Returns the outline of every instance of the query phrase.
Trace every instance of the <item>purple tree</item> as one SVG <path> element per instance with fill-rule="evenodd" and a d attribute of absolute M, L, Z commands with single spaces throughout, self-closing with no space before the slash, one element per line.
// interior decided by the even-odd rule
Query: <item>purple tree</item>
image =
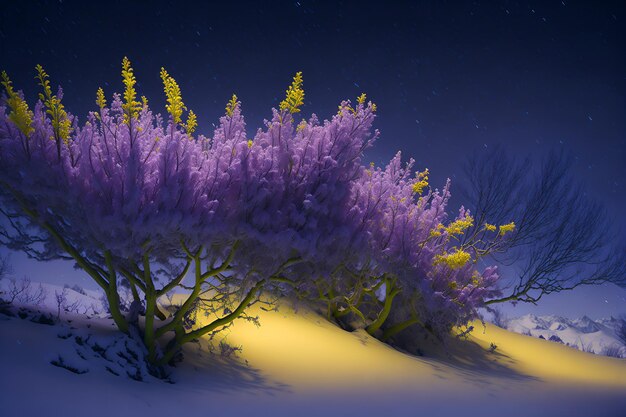
<path fill-rule="evenodd" d="M 192 136 L 197 123 L 191 110 L 183 123 L 185 108 L 177 82 L 163 69 L 161 73 L 167 100 L 168 122 L 151 112 L 144 96 L 138 102 L 133 71 L 127 58 L 123 60 L 122 73 L 125 90 L 123 95 L 115 94 L 109 107 L 101 88 L 97 94 L 98 110 L 89 114 L 83 126 L 62 108 L 62 92 L 52 95 L 46 72 L 38 66 L 38 74 L 44 93 L 32 112 L 3 72 L 6 97 L 0 116 L 0 186 L 3 212 L 10 223 L 1 233 L 4 244 L 40 260 L 60 258 L 74 260 L 105 292 L 114 322 L 121 331 L 141 338 L 147 349 L 147 360 L 156 365 L 171 362 L 185 342 L 221 329 L 245 314 L 246 307 L 259 300 L 260 288 L 289 290 L 297 278 L 323 274 L 337 260 L 342 249 L 353 236 L 345 225 L 351 184 L 361 171 L 360 159 L 363 149 L 371 143 L 372 104 L 320 124 L 315 116 L 295 126 L 294 118 L 303 102 L 302 78 L 299 72 L 279 108 L 251 140 L 247 136 L 239 102 L 234 95 L 212 138 Z M 179 308 L 161 305 L 159 299 L 181 285 L 190 292 Z M 120 306 L 119 285 L 129 285 L 133 295 L 131 309 L 124 314 Z M 199 305 L 210 309 L 211 319 L 207 323 L 194 320 Z M 143 330 L 138 326 L 138 314 L 146 316 Z M 299 263 L 301 275 L 288 273 Z"/>
<path fill-rule="evenodd" d="M 38 65 L 36 74 L 43 92 L 32 111 L 4 72 L 2 80 L 6 93 L 0 115 L 0 201 L 9 225 L 0 231 L 1 242 L 38 260 L 70 259 L 91 276 L 106 294 L 113 320 L 121 331 L 141 339 L 146 348 L 146 360 L 156 366 L 175 360 L 185 342 L 222 330 L 239 317 L 256 320 L 246 315 L 247 306 L 263 300 L 260 295 L 294 293 L 324 301 L 330 316 L 358 318 L 369 333 L 385 339 L 416 323 L 441 332 L 470 319 L 498 278 L 493 267 L 478 273 L 474 263 L 496 245 L 513 225 L 485 226 L 462 242 L 457 239 L 473 221 L 463 208 L 455 221 L 445 223 L 445 209 L 449 196 L 448 183 L 442 192 L 428 190 L 428 171 L 411 175 L 413 160 L 403 167 L 399 153 L 384 170 L 361 165 L 362 152 L 378 137 L 371 129 L 377 107 L 361 94 L 354 107 L 350 101 L 342 102 L 336 115 L 320 124 L 316 116 L 296 122 L 304 97 L 301 73 L 297 73 L 279 107 L 253 137 L 248 136 L 239 100 L 233 95 L 212 137 L 195 136 L 196 115 L 185 107 L 178 83 L 162 68 L 161 74 L 167 101 L 167 120 L 149 109 L 146 97 L 137 98 L 133 69 L 126 57 L 122 62 L 123 94 L 114 94 L 109 106 L 102 88 L 96 94 L 97 111 L 91 111 L 83 125 L 62 107 L 62 90 L 53 95 L 46 72 Z M 188 291 L 180 307 L 160 303 L 161 298 L 180 286 Z M 122 310 L 119 297 L 119 285 L 128 286 L 134 298 L 127 312 Z M 394 308 L 394 298 L 401 296 L 403 308 Z M 138 315 L 145 316 L 144 327 L 139 327 Z"/>
<path fill-rule="evenodd" d="M 399 152 L 384 170 L 370 166 L 353 182 L 346 224 L 353 232 L 352 251 L 363 255 L 343 259 L 329 276 L 313 280 L 315 287 L 311 292 L 325 303 L 327 315 L 349 328 L 364 327 L 368 333 L 386 340 L 417 323 L 439 336 L 448 332 L 452 326 L 464 324 L 476 316 L 476 309 L 483 305 L 484 297 L 497 294 L 494 285 L 498 278 L 496 267 L 487 267 L 480 271 L 476 268 L 478 260 L 500 247 L 514 227 L 512 223 L 498 227 L 486 223 L 470 236 L 464 236 L 474 220 L 465 209 L 460 209 L 458 217 L 452 221 L 447 221 L 446 208 L 450 195 L 448 182 L 442 191 L 428 189 L 428 170 L 412 174 L 413 159 L 403 166 Z"/>

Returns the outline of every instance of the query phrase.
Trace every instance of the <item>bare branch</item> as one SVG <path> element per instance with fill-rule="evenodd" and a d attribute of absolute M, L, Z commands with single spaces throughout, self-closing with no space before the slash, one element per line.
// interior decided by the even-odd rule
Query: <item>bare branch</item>
<path fill-rule="evenodd" d="M 545 295 L 575 288 L 584 285 L 597 285 L 608 282 L 626 286 L 626 253 L 613 230 L 612 224 L 601 204 L 587 195 L 572 173 L 573 160 L 560 153 L 552 152 L 538 168 L 527 159 L 519 162 L 510 157 L 500 148 L 469 158 L 465 168 L 466 183 L 462 185 L 462 193 L 470 203 L 475 219 L 474 229 L 483 227 L 485 223 L 502 224 L 515 221 L 515 232 L 491 255 L 499 264 L 515 266 L 517 273 L 504 297 L 487 301 L 486 304 L 514 301 L 536 303 Z"/>

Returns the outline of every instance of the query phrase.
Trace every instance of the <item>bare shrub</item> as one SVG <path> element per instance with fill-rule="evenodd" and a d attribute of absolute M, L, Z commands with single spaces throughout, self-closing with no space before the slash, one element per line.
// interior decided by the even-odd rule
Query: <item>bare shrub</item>
<path fill-rule="evenodd" d="M 506 329 L 507 327 L 508 319 L 505 314 L 502 310 L 496 307 L 487 307 L 487 311 L 491 313 L 492 315 L 491 323 L 501 328 Z"/>
<path fill-rule="evenodd" d="M 57 320 L 59 320 L 61 311 L 63 311 L 71 313 L 82 314 L 86 315 L 90 308 L 95 312 L 96 311 L 93 307 L 93 305 L 85 307 L 80 299 L 75 300 L 70 303 L 67 297 L 68 295 L 68 289 L 78 292 L 82 294 L 86 294 L 85 293 L 80 286 L 78 289 L 66 285 L 61 292 L 55 291 L 55 299 L 57 303 Z"/>
<path fill-rule="evenodd" d="M 71 304 L 67 302 L 66 303 L 63 307 L 65 312 L 76 313 L 80 313 L 81 308 L 83 308 L 83 304 L 81 300 L 76 300 Z M 82 314 L 86 314 L 87 309 L 84 309 L 84 313 Z"/>
<path fill-rule="evenodd" d="M 31 280 L 27 277 L 20 280 L 12 279 L 9 280 L 9 287 L 6 293 L 7 293 L 9 303 L 17 302 L 23 304 L 38 306 L 44 302 L 46 297 L 46 291 L 40 283 L 37 287 L 33 287 Z"/>
<path fill-rule="evenodd" d="M 57 304 L 57 320 L 60 320 L 60 315 L 62 307 L 64 310 L 67 302 L 67 288 L 62 288 L 64 289 L 60 292 L 55 290 L 55 300 Z"/>
<path fill-rule="evenodd" d="M 225 358 L 236 357 L 238 352 L 242 350 L 242 346 L 233 346 L 222 340 L 219 344 L 220 356 L 224 357 Z"/>

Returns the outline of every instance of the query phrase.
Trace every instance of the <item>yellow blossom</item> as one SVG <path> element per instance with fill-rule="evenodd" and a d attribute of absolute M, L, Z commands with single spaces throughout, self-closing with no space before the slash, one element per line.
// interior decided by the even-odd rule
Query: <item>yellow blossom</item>
<path fill-rule="evenodd" d="M 429 175 L 429 171 L 427 167 L 424 171 L 416 173 L 416 178 L 417 182 L 413 184 L 412 189 L 413 193 L 417 194 L 421 194 L 423 191 L 428 185 Z"/>
<path fill-rule="evenodd" d="M 122 77 L 125 88 L 123 96 L 125 102 L 121 105 L 124 112 L 124 123 L 129 125 L 132 118 L 136 118 L 141 107 L 141 103 L 135 100 L 137 95 L 135 88 L 136 81 L 132 67 L 128 58 L 124 56 L 122 63 Z"/>
<path fill-rule="evenodd" d="M 493 232 L 496 231 L 496 226 L 492 224 L 486 223 L 484 225 L 484 229 L 489 232 Z"/>
<path fill-rule="evenodd" d="M 39 80 L 39 85 L 43 88 L 44 92 L 39 94 L 39 98 L 44 104 L 46 108 L 46 113 L 50 115 L 52 120 L 52 125 L 55 136 L 51 137 L 52 140 L 59 139 L 68 144 L 71 131 L 71 122 L 68 117 L 61 100 L 55 95 L 53 95 L 48 78 L 48 75 L 40 64 L 36 66 L 37 74 L 36 79 Z"/>
<path fill-rule="evenodd" d="M 473 225 L 473 218 L 470 216 L 466 216 L 465 218 L 456 220 L 449 224 L 446 228 L 447 233 L 452 236 L 456 235 L 460 235 L 464 233 L 467 229 Z"/>
<path fill-rule="evenodd" d="M 441 236 L 441 232 L 438 230 L 434 229 L 430 231 L 429 236 L 431 238 L 436 238 Z"/>
<path fill-rule="evenodd" d="M 298 132 L 302 131 L 307 126 L 307 122 L 303 120 L 297 125 L 296 130 Z"/>
<path fill-rule="evenodd" d="M 343 105 L 338 106 L 339 110 L 338 115 L 341 115 L 344 110 L 345 109 L 346 109 L 356 116 L 357 114 L 357 109 L 348 104 L 349 105 L 341 106 Z M 356 100 L 358 105 L 362 105 L 365 103 L 366 99 L 366 95 L 367 94 L 363 93 L 359 96 L 358 96 Z"/>
<path fill-rule="evenodd" d="M 185 128 L 187 133 L 190 137 L 191 139 L 191 135 L 194 133 L 197 126 L 197 117 L 193 110 L 189 110 L 187 121 L 185 125 Z"/>
<path fill-rule="evenodd" d="M 164 85 L 164 92 L 165 92 L 167 101 L 166 108 L 172 117 L 172 121 L 176 124 L 180 123 L 183 111 L 186 108 L 183 102 L 180 88 L 174 78 L 170 76 L 164 68 L 161 68 L 161 72 L 160 75 Z"/>
<path fill-rule="evenodd" d="M 99 87 L 96 94 L 96 103 L 101 111 L 106 105 L 106 101 L 104 92 L 102 88 L 100 87 Z"/>
<path fill-rule="evenodd" d="M 251 148 L 253 144 L 253 141 L 252 140 L 248 140 L 247 143 L 248 148 Z"/>
<path fill-rule="evenodd" d="M 7 104 L 11 111 L 8 117 L 27 138 L 34 129 L 32 126 L 33 118 L 33 113 L 29 108 L 25 100 L 13 89 L 11 81 L 5 71 L 2 71 L 1 75 L 2 79 L 1 83 L 5 88 L 7 95 Z"/>
<path fill-rule="evenodd" d="M 232 117 L 235 109 L 239 103 L 236 95 L 234 94 L 233 94 L 229 102 L 227 103 L 226 108 L 226 113 L 228 117 Z"/>
<path fill-rule="evenodd" d="M 512 232 L 515 228 L 515 224 L 514 222 L 510 222 L 510 223 L 502 225 L 499 226 L 499 235 L 502 236 L 506 234 L 507 233 Z"/>
<path fill-rule="evenodd" d="M 304 91 L 302 87 L 303 81 L 302 72 L 297 72 L 293 79 L 292 83 L 286 91 L 286 98 L 280 104 L 280 110 L 283 111 L 287 110 L 291 114 L 295 113 L 300 112 L 299 107 L 303 105 L 304 101 Z"/>
<path fill-rule="evenodd" d="M 466 265 L 470 258 L 471 257 L 469 253 L 462 250 L 456 249 L 455 251 L 441 255 L 435 256 L 434 264 L 436 265 L 444 263 L 451 269 L 459 269 Z"/>

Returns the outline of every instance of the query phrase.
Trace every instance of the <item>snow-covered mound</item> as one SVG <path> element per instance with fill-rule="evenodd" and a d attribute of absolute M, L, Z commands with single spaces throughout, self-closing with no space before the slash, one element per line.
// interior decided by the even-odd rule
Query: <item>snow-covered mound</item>
<path fill-rule="evenodd" d="M 16 306 L 23 306 L 48 309 L 61 316 L 68 313 L 93 316 L 104 316 L 107 310 L 106 301 L 102 292 L 85 289 L 77 285 L 62 285 L 34 282 L 28 279 L 2 279 L 0 283 L 0 298 Z"/>
<path fill-rule="evenodd" d="M 536 316 L 531 313 L 520 317 L 505 320 L 504 327 L 508 330 L 518 333 L 532 336 L 564 344 L 590 353 L 601 354 L 621 355 L 621 357 L 626 357 L 626 347 L 617 335 L 618 330 L 622 325 L 622 320 L 613 317 L 598 320 L 594 320 L 586 316 L 573 320 L 554 315 L 544 316 Z"/>
<path fill-rule="evenodd" d="M 451 338 L 446 346 L 417 357 L 402 353 L 360 331 L 347 332 L 329 322 L 312 310 L 283 300 L 271 312 L 257 304 L 250 308 L 250 314 L 259 316 L 260 325 L 242 319 L 218 337 L 230 346 L 243 349 L 230 354 L 211 344 L 206 336 L 184 347 L 184 361 L 157 378 L 142 359 L 143 347 L 118 332 L 106 314 L 59 309 L 57 294 L 63 293 L 63 286 L 41 286 L 48 294 L 37 307 L 0 304 L 0 416 L 152 416 L 293 416 L 306 417 L 350 415 L 366 416 L 423 414 L 433 417 L 457 415 L 486 417 L 501 416 L 504 409 L 508 417 L 549 416 L 620 416 L 626 407 L 626 360 L 591 355 L 559 344 L 513 333 L 488 324 L 472 323 L 474 329 L 466 338 Z M 99 299 L 99 294 L 65 288 L 66 302 L 80 301 L 90 305 Z M 555 321 L 526 318 L 529 325 L 549 327 Z"/>

